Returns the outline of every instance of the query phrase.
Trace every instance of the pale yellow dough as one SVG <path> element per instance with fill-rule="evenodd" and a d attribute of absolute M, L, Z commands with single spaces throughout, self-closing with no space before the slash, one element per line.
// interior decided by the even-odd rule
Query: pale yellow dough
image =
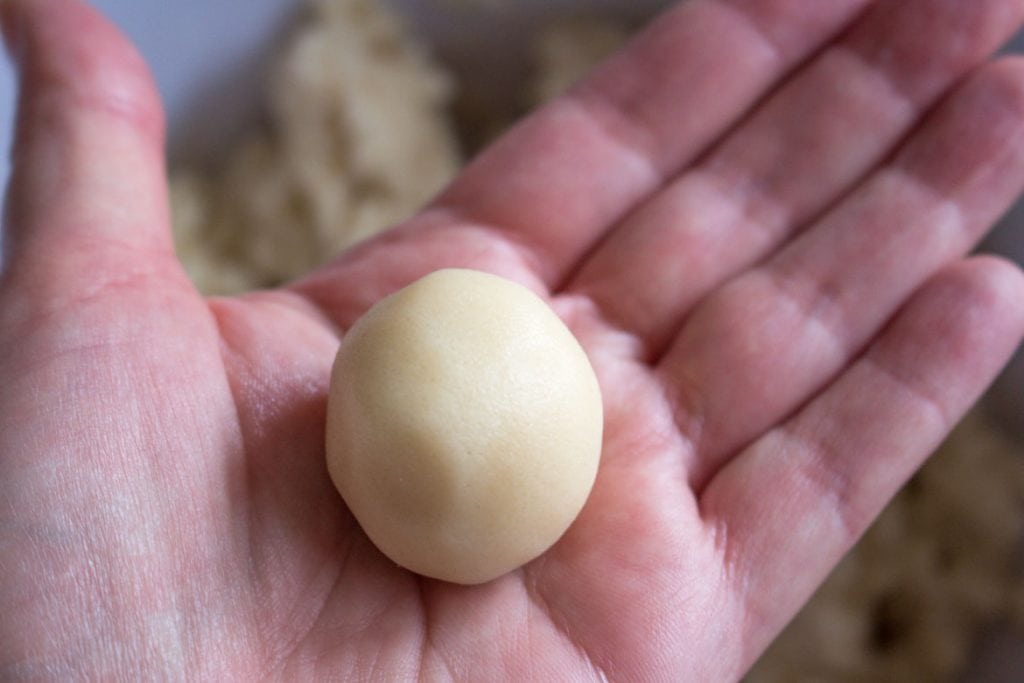
<path fill-rule="evenodd" d="M 597 381 L 586 355 L 572 334 L 548 306 L 525 287 L 496 276 L 470 270 L 448 269 L 434 272 L 378 303 L 346 334 L 334 364 L 328 406 L 326 444 L 329 475 L 365 532 L 380 550 L 399 565 L 423 575 L 462 584 L 478 584 L 494 579 L 537 557 L 557 541 L 581 511 L 595 480 L 602 442 L 602 404 Z"/>

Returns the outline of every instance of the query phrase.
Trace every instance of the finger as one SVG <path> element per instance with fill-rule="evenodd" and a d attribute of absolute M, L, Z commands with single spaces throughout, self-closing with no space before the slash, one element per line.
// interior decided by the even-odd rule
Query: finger
<path fill-rule="evenodd" d="M 4 256 L 9 270 L 75 268 L 82 277 L 100 277 L 138 267 L 141 254 L 172 255 L 167 209 L 163 154 L 163 118 L 157 94 L 143 60 L 120 33 L 91 8 L 77 0 L 7 0 L 3 3 L 5 36 L 19 74 L 20 91 L 12 173 L 4 223 Z"/>
<path fill-rule="evenodd" d="M 797 0 L 770 0 L 754 3 L 725 0 L 690 0 L 667 12 L 579 87 L 537 112 L 472 163 L 436 203 L 433 209 L 468 226 L 488 229 L 526 254 L 550 288 L 555 285 L 613 222 L 731 126 L 778 78 L 840 29 L 869 0 L 840 0 L 812 4 Z"/>
<path fill-rule="evenodd" d="M 836 33 L 870 0 L 852 0 L 807 4 L 797 0 L 769 0 L 752 4 L 731 0 L 690 0 L 670 9 L 576 89 L 533 114 L 475 160 L 429 209 L 402 227 L 343 255 L 338 261 L 293 285 L 292 290 L 314 302 L 345 328 L 375 301 L 433 270 L 444 267 L 473 267 L 508 277 L 544 295 L 558 284 L 610 225 L 739 119 L 784 73 Z"/>
<path fill-rule="evenodd" d="M 942 105 L 888 167 L 879 170 L 827 217 L 762 266 L 736 279 L 696 308 L 659 368 L 679 406 L 680 425 L 696 440 L 696 459 L 690 463 L 690 482 L 699 489 L 732 453 L 794 410 L 838 373 L 921 283 L 941 267 L 965 254 L 1015 198 L 1024 182 L 1024 60 L 1014 59 L 986 66 Z"/>
<path fill-rule="evenodd" d="M 872 7 L 841 41 L 826 50 L 760 108 L 714 152 L 623 221 L 587 263 L 568 289 L 591 297 L 611 323 L 644 339 L 649 356 L 659 354 L 693 304 L 722 281 L 765 256 L 845 191 L 885 155 L 944 90 L 1008 38 L 1022 18 L 1024 3 L 1019 0 L 886 0 Z"/>
<path fill-rule="evenodd" d="M 734 585 L 740 588 L 741 609 L 749 628 L 751 661 L 797 610 L 900 487 L 938 445 L 1005 363 L 1024 333 L 1024 276 L 1015 266 L 989 257 L 959 263 L 938 275 L 911 300 L 875 344 L 826 391 L 787 423 L 763 437 L 716 476 L 700 501 L 704 518 L 716 534 Z"/>

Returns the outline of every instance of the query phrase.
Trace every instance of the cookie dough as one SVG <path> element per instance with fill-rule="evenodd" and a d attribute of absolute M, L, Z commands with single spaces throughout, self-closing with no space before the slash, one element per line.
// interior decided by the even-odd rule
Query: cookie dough
<path fill-rule="evenodd" d="M 555 313 L 527 288 L 497 276 L 469 270 L 438 270 L 378 303 L 356 323 L 343 340 L 333 368 L 327 416 L 326 447 L 329 475 L 370 540 L 394 562 L 419 574 L 461 584 L 478 584 L 494 579 L 535 558 L 555 543 L 579 514 L 595 480 L 602 442 L 602 405 L 598 383 L 584 351 Z"/>

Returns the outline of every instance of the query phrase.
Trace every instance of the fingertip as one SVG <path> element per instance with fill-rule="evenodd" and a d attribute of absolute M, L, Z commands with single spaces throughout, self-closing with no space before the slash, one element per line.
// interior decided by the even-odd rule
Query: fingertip
<path fill-rule="evenodd" d="M 976 88 L 988 98 L 983 102 L 994 115 L 1003 117 L 1014 124 L 1018 130 L 1024 129 L 1024 55 L 1014 55 L 1000 58 L 981 67 L 966 87 Z"/>
<path fill-rule="evenodd" d="M 20 13 L 15 0 L 0 0 L 0 31 L 2 35 L 5 51 L 13 63 L 19 61 L 20 50 L 21 24 Z"/>
<path fill-rule="evenodd" d="M 890 374 L 900 377 L 906 386 L 914 386 L 916 395 L 931 397 L 931 402 L 947 419 L 946 427 L 950 428 L 981 395 L 1011 357 L 1024 335 L 1024 274 L 1017 265 L 1000 257 L 984 255 L 971 257 L 951 264 L 936 274 L 912 296 L 868 355 L 874 366 L 888 368 Z"/>
<path fill-rule="evenodd" d="M 998 58 L 988 64 L 984 68 L 1006 81 L 1009 88 L 1016 94 L 1015 98 L 1019 103 L 1022 97 L 1020 93 L 1021 89 L 1024 89 L 1024 54 L 1009 54 Z M 1018 105 L 1018 109 L 1022 108 Z"/>
<path fill-rule="evenodd" d="M 963 292 L 962 299 L 967 307 L 977 311 L 988 320 L 1002 321 L 1011 335 L 1015 335 L 1018 341 L 1024 333 L 1024 272 L 1019 265 L 1003 257 L 994 255 L 976 255 L 952 267 L 948 276 L 948 284 Z"/>
<path fill-rule="evenodd" d="M 59 93 L 59 101 L 56 106 L 81 105 L 107 110 L 162 141 L 164 126 L 163 110 L 155 84 L 145 60 L 122 32 L 95 9 L 81 0 L 0 0 L 5 41 L 18 69 L 23 101 L 48 99 L 34 96 Z"/>
<path fill-rule="evenodd" d="M 5 39 L 16 50 L 19 87 L 17 122 L 3 228 L 5 268 L 34 268 L 44 263 L 71 269 L 72 254 L 95 251 L 95 260 L 124 268 L 123 258 L 112 255 L 122 246 L 140 254 L 172 254 L 164 149 L 164 115 L 158 92 L 144 59 L 119 29 L 83 0 L 0 0 Z M 54 244 L 62 245 L 64 256 L 60 259 L 51 258 Z"/>

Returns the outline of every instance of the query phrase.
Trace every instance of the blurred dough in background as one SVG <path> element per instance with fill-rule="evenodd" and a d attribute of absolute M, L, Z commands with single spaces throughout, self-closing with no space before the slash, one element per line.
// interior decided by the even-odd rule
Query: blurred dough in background
<path fill-rule="evenodd" d="M 629 29 L 610 20 L 583 16 L 570 18 L 554 22 L 541 30 L 536 39 L 533 51 L 532 79 L 527 85 L 528 105 L 534 106 L 557 96 L 583 77 L 591 68 L 624 44 L 629 35 Z"/>
<path fill-rule="evenodd" d="M 749 683 L 789 683 L 793 681 L 855 682 L 956 681 L 974 652 L 981 629 L 995 625 L 1011 627 L 1024 634 L 1024 593 L 1019 562 L 1024 494 L 1024 453 L 977 412 L 968 416 L 929 462 L 905 487 L 750 673 Z"/>
<path fill-rule="evenodd" d="M 176 245 L 190 275 L 204 292 L 222 294 L 275 285 L 312 269 L 351 244 L 411 215 L 449 180 L 458 166 L 455 138 L 446 112 L 453 85 L 444 70 L 430 62 L 424 48 L 407 34 L 398 18 L 370 0 L 316 0 L 309 2 L 299 26 L 269 74 L 269 125 L 244 139 L 216 174 L 184 169 L 172 170 L 171 189 Z"/>
<path fill-rule="evenodd" d="M 220 294 L 274 285 L 307 272 L 346 247 L 411 215 L 450 179 L 460 162 L 456 139 L 474 139 L 473 131 L 457 130 L 451 108 L 458 86 L 392 12 L 370 0 L 313 0 L 269 76 L 269 125 L 246 136 L 219 170 L 173 169 L 172 205 L 178 251 L 201 291 Z M 747 677 L 750 682 L 956 680 L 973 652 L 980 629 L 997 623 L 1024 630 L 1024 594 L 1018 566 L 1024 502 L 1024 453 L 977 414 L 970 415 L 927 466 L 909 484 Z M 625 40 L 628 28 L 599 19 L 575 17 L 554 23 L 536 37 L 531 80 L 523 96 L 533 104 L 557 94 Z M 459 123 L 490 132 L 519 112 L 485 112 L 483 120 Z"/>

